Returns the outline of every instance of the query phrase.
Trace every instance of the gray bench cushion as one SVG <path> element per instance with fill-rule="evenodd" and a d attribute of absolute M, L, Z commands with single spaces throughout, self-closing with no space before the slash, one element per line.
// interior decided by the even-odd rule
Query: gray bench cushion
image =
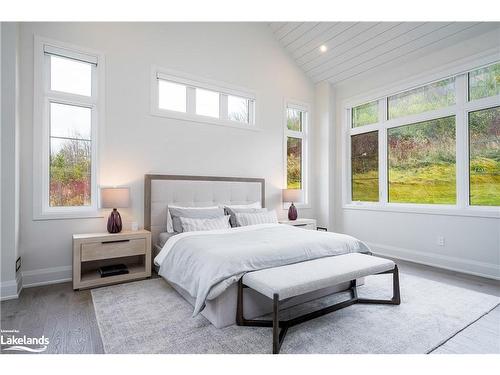
<path fill-rule="evenodd" d="M 385 259 L 358 253 L 350 253 L 348 254 L 322 258 L 283 266 L 265 269 L 247 273 L 243 277 L 243 283 L 249 287 L 270 298 L 275 294 L 279 294 L 280 300 L 300 295 L 344 282 L 394 269 L 395 263 L 391 260 Z"/>

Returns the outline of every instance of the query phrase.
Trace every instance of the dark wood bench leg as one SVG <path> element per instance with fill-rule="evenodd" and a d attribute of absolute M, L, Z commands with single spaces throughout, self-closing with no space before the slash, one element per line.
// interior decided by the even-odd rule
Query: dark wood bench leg
<path fill-rule="evenodd" d="M 400 300 L 399 274 L 397 265 L 395 265 L 394 269 L 389 271 L 380 273 L 381 274 L 393 273 L 393 296 L 390 300 L 372 299 L 358 298 L 356 303 L 371 304 L 386 304 L 399 305 L 401 301 Z"/>
<path fill-rule="evenodd" d="M 273 298 L 273 313 L 272 317 L 273 325 L 273 354 L 278 354 L 280 350 L 280 344 L 279 323 L 279 295 L 274 293 Z"/>

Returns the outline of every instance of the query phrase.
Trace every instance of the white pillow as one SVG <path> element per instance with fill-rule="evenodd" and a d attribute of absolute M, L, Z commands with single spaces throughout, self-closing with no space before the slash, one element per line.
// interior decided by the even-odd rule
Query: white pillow
<path fill-rule="evenodd" d="M 213 218 L 199 219 L 180 217 L 183 232 L 198 231 L 216 230 L 221 229 L 226 229 L 230 228 L 229 220 L 230 216 L 228 215 L 223 217 Z"/>
<path fill-rule="evenodd" d="M 173 222 L 172 217 L 169 210 L 169 207 L 181 209 L 201 209 L 199 210 L 208 209 L 216 209 L 220 207 L 218 206 L 198 207 L 188 207 L 184 206 L 168 205 L 167 210 L 167 232 L 170 233 L 174 233 Z"/>
<path fill-rule="evenodd" d="M 240 226 L 244 226 L 261 224 L 270 223 L 278 223 L 277 215 L 275 209 L 267 212 L 249 213 L 235 213 L 237 221 Z"/>
<path fill-rule="evenodd" d="M 259 201 L 254 202 L 249 204 L 229 205 L 224 205 L 220 207 L 227 207 L 232 209 L 253 208 L 262 208 L 261 206 L 261 202 Z"/>

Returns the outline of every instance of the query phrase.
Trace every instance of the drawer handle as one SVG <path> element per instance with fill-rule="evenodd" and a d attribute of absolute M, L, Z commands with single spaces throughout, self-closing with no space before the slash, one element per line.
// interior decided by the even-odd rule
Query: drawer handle
<path fill-rule="evenodd" d="M 105 244 L 117 243 L 126 242 L 130 242 L 130 240 L 128 239 L 123 239 L 125 240 L 121 240 L 107 241 L 103 241 L 100 243 Z"/>
<path fill-rule="evenodd" d="M 307 224 L 295 224 L 294 226 L 300 227 L 309 225 Z"/>

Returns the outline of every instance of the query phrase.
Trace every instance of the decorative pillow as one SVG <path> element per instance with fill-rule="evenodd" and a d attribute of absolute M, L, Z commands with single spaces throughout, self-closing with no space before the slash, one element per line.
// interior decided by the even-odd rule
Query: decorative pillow
<path fill-rule="evenodd" d="M 181 217 L 179 218 L 181 223 L 183 232 L 198 231 L 216 230 L 221 229 L 226 229 L 230 228 L 229 221 L 230 216 L 224 216 L 216 218 L 210 218 L 200 219 Z"/>
<path fill-rule="evenodd" d="M 224 209 L 219 207 L 188 207 L 168 206 L 167 227 L 167 232 L 170 228 L 173 232 L 182 233 L 182 225 L 180 221 L 180 217 L 199 219 L 216 218 L 224 216 Z M 169 228 L 168 221 L 168 216 L 172 217 L 171 218 L 172 227 Z"/>
<path fill-rule="evenodd" d="M 262 208 L 261 203 L 260 201 L 258 201 L 248 204 L 230 205 L 224 205 L 224 207 L 228 207 L 232 209 L 234 208 L 238 209 L 249 208 Z"/>
<path fill-rule="evenodd" d="M 224 209 L 225 215 L 230 215 L 230 223 L 231 227 L 236 227 L 240 226 L 237 220 L 236 213 L 256 213 L 267 212 L 267 208 L 238 208 L 234 206 L 225 206 Z"/>
<path fill-rule="evenodd" d="M 240 226 L 244 226 L 260 224 L 269 223 L 278 223 L 277 215 L 275 209 L 267 212 L 251 213 L 236 213 L 237 222 Z"/>

